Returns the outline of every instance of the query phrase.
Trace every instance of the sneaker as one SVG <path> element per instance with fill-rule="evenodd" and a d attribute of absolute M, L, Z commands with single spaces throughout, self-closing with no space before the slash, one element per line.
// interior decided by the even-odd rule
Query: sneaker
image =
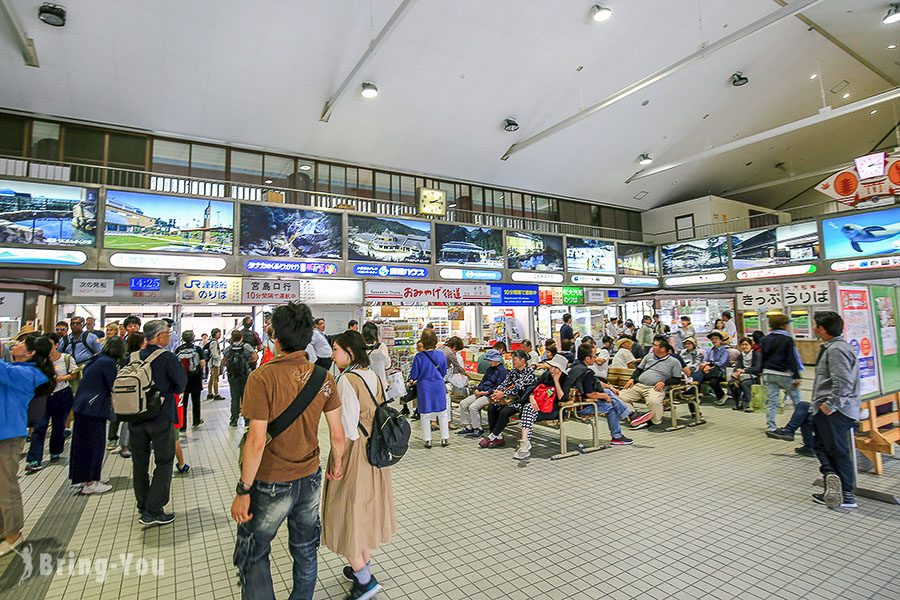
<path fill-rule="evenodd" d="M 479 442 L 479 446 L 482 448 L 488 448 L 491 441 L 488 437 L 483 437 Z"/>
<path fill-rule="evenodd" d="M 118 443 L 118 438 L 116 438 L 109 440 L 109 441 L 106 448 L 108 451 L 113 451 L 117 450 L 119 446 Z"/>
<path fill-rule="evenodd" d="M 186 463 L 185 463 L 181 465 L 176 465 L 176 471 L 180 474 L 184 474 L 188 473 L 191 469 L 190 465 Z"/>
<path fill-rule="evenodd" d="M 815 458 L 815 454 L 813 450 L 809 448 L 805 447 L 799 447 L 795 449 L 795 453 L 799 455 Z"/>
<path fill-rule="evenodd" d="M 527 460 L 530 456 L 530 452 L 532 445 L 530 441 L 526 440 L 524 441 L 520 441 L 516 451 L 513 456 L 513 460 Z"/>
<path fill-rule="evenodd" d="M 350 591 L 346 597 L 347 600 L 367 600 L 374 597 L 378 592 L 382 590 L 382 587 L 373 576 L 367 584 L 361 584 L 354 580 L 353 585 Z"/>
<path fill-rule="evenodd" d="M 156 515 L 144 512 L 140 516 L 139 522 L 141 525 L 146 527 L 171 524 L 175 519 L 175 515 L 162 512 Z"/>
<path fill-rule="evenodd" d="M 0 542 L 0 557 L 4 556 L 12 552 L 17 547 L 23 543 L 25 539 L 25 535 L 20 535 L 20 537 L 15 541 L 11 543 L 4 541 Z"/>
<path fill-rule="evenodd" d="M 820 493 L 815 493 L 811 495 L 813 502 L 814 502 L 821 505 L 825 505 L 824 494 Z"/>
<path fill-rule="evenodd" d="M 467 438 L 481 438 L 484 434 L 484 430 L 481 428 L 474 428 L 470 434 L 466 435 Z"/>
<path fill-rule="evenodd" d="M 636 430 L 644 429 L 649 427 L 649 423 L 645 421 L 637 425 L 632 425 L 629 429 L 633 431 Z"/>
<path fill-rule="evenodd" d="M 842 499 L 841 503 L 839 507 L 845 509 L 858 508 L 858 505 L 853 494 L 846 492 L 842 494 Z"/>
<path fill-rule="evenodd" d="M 236 428 L 237 426 L 238 425 L 236 420 L 233 420 L 229 422 L 229 426 L 233 428 Z"/>
<path fill-rule="evenodd" d="M 647 412 L 639 416 L 632 418 L 630 422 L 632 428 L 635 428 L 644 424 L 651 420 L 652 416 L 652 412 Z"/>
<path fill-rule="evenodd" d="M 743 412 L 748 413 L 753 413 L 755 412 L 752 408 L 748 407 L 749 408 L 745 408 Z"/>
<path fill-rule="evenodd" d="M 444 447 L 448 447 L 449 445 L 449 439 L 442 439 L 441 442 L 441 446 Z"/>
<path fill-rule="evenodd" d="M 487 448 L 496 448 L 505 446 L 505 440 L 502 436 L 489 442 Z"/>
<path fill-rule="evenodd" d="M 467 436 L 475 431 L 473 428 L 467 426 L 467 427 L 462 428 L 457 431 L 457 435 Z"/>
<path fill-rule="evenodd" d="M 193 424 L 192 428 L 195 429 L 199 428 L 204 422 L 204 420 L 200 419 L 197 423 Z"/>
<path fill-rule="evenodd" d="M 779 428 L 772 431 L 766 431 L 767 437 L 774 439 L 778 439 L 786 441 L 794 441 L 794 435 L 787 432 L 784 428 Z"/>
<path fill-rule="evenodd" d="M 770 427 L 768 425 L 766 429 L 767 433 L 777 431 L 778 428 L 776 427 Z"/>
<path fill-rule="evenodd" d="M 427 441 L 425 442 L 424 443 L 424 448 L 427 449 L 432 449 L 433 445 L 431 441 Z"/>
<path fill-rule="evenodd" d="M 110 491 L 113 486 L 97 481 L 91 484 L 83 486 L 80 491 L 81 494 L 101 494 Z"/>
<path fill-rule="evenodd" d="M 355 582 L 356 580 L 354 572 L 351 566 L 348 565 L 343 567 L 342 574 L 347 580 Z"/>
<path fill-rule="evenodd" d="M 624 436 L 619 437 L 611 439 L 611 445 L 633 445 L 633 440 Z"/>
<path fill-rule="evenodd" d="M 42 470 L 43 466 L 40 461 L 34 461 L 26 463 L 25 470 L 26 473 L 33 473 Z"/>
<path fill-rule="evenodd" d="M 827 473 L 824 478 L 825 490 L 823 496 L 825 504 L 830 508 L 837 508 L 841 503 L 843 496 L 843 492 L 840 479 L 835 473 Z"/>
<path fill-rule="evenodd" d="M 60 454 L 51 454 L 49 459 L 51 462 L 55 462 L 59 460 L 60 460 L 61 456 Z"/>
<path fill-rule="evenodd" d="M 122 458 L 129 459 L 132 455 L 132 453 L 127 449 L 126 448 L 122 448 L 119 453 L 119 454 Z"/>
<path fill-rule="evenodd" d="M 64 435 L 64 439 L 69 439 L 72 435 L 72 431 L 68 429 L 65 429 L 63 435 Z"/>

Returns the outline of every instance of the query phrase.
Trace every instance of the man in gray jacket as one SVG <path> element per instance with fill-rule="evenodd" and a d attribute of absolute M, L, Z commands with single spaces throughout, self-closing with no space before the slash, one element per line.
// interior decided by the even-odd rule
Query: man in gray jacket
<path fill-rule="evenodd" d="M 837 313 L 830 311 L 814 313 L 814 332 L 823 342 L 817 361 L 810 408 L 815 433 L 814 448 L 824 479 L 824 493 L 813 494 L 813 500 L 830 508 L 856 508 L 857 504 L 853 492 L 854 481 L 853 464 L 849 437 L 859 415 L 859 373 L 856 352 L 842 337 L 843 320 Z"/>

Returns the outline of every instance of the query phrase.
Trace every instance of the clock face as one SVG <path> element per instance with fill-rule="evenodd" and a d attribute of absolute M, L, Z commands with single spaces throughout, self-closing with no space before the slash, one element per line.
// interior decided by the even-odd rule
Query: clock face
<path fill-rule="evenodd" d="M 425 188 L 418 188 L 418 210 L 420 214 L 435 215 L 442 216 L 446 214 L 446 193 L 440 190 Z"/>

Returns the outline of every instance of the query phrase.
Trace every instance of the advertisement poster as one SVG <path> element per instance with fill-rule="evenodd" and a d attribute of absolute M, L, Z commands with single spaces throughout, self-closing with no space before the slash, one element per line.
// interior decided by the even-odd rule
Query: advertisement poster
<path fill-rule="evenodd" d="M 655 276 L 659 274 L 656 255 L 656 248 L 653 246 L 649 246 L 623 243 L 619 242 L 617 245 L 617 260 L 618 274 L 623 275 L 640 276 L 644 275 L 649 276 Z"/>
<path fill-rule="evenodd" d="M 251 256 L 268 256 L 321 259 L 342 259 L 342 222 L 340 214 L 313 210 L 297 209 L 256 204 L 241 204 L 241 223 L 240 254 Z"/>
<path fill-rule="evenodd" d="M 743 313 L 743 327 L 744 335 L 748 336 L 754 332 L 760 329 L 760 318 L 758 314 L 754 313 Z"/>
<path fill-rule="evenodd" d="M 532 233 L 507 231 L 507 242 L 508 268 L 514 270 L 563 271 L 563 246 L 561 237 Z"/>
<path fill-rule="evenodd" d="M 570 237 L 566 236 L 566 256 L 567 270 L 571 272 L 616 274 L 616 259 L 615 246 L 614 242 L 592 239 Z"/>
<path fill-rule="evenodd" d="M 723 270 L 728 269 L 728 256 L 727 241 L 724 235 L 704 239 L 665 245 L 661 246 L 663 273 L 667 275 L 696 272 Z"/>
<path fill-rule="evenodd" d="M 355 216 L 349 216 L 348 221 L 348 259 L 354 261 L 374 260 L 382 262 L 424 264 L 431 263 L 431 223 L 421 221 Z"/>
<path fill-rule="evenodd" d="M 731 235 L 732 249 L 732 262 L 734 270 L 769 267 L 794 264 L 807 261 L 813 261 L 819 259 L 819 240 L 816 222 L 808 222 L 734 234 Z"/>
<path fill-rule="evenodd" d="M 94 247 L 96 240 L 98 190 L 85 188 L 8 180 L 0 180 L 0 242 L 7 244 L 32 244 Z"/>
<path fill-rule="evenodd" d="M 852 213 L 846 216 L 822 220 L 823 240 L 827 259 L 859 258 L 891 254 L 900 252 L 900 208 L 863 213 Z"/>
<path fill-rule="evenodd" d="M 208 253 L 231 254 L 233 249 L 233 206 L 231 202 L 205 199 L 130 192 L 119 190 L 108 190 L 106 196 L 104 247 L 110 249 L 192 253 L 197 252 Z"/>
<path fill-rule="evenodd" d="M 440 265 L 462 265 L 476 267 L 482 267 L 503 268 L 503 239 L 501 230 L 474 226 L 435 224 L 435 242 L 437 255 L 436 262 Z"/>
<path fill-rule="evenodd" d="M 814 337 L 812 333 L 809 313 L 805 312 L 791 312 L 791 327 L 796 338 L 810 339 Z"/>
<path fill-rule="evenodd" d="M 858 359 L 860 382 L 860 394 L 863 397 L 880 391 L 875 343 L 875 330 L 871 317 L 871 306 L 869 289 L 865 287 L 840 286 L 839 291 L 839 304 L 840 312 L 844 320 L 844 339 L 855 349 Z"/>
<path fill-rule="evenodd" d="M 886 392 L 900 390 L 900 354 L 897 341 L 898 335 L 897 315 L 898 301 L 898 288 L 886 286 L 871 286 L 871 290 L 875 309 L 876 330 L 879 338 L 879 350 L 882 381 L 882 389 Z"/>

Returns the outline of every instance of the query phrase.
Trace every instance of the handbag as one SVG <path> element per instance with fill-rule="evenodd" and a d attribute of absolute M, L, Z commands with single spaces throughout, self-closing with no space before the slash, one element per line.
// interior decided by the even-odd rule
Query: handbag
<path fill-rule="evenodd" d="M 534 388 L 533 395 L 536 403 L 537 403 L 539 412 L 548 413 L 553 411 L 556 399 L 556 387 L 545 384 L 540 384 Z"/>
<path fill-rule="evenodd" d="M 289 427 L 306 410 L 320 390 L 325 380 L 327 372 L 324 368 L 314 365 L 310 378 L 289 406 L 277 417 L 268 423 L 267 427 L 266 446 L 276 437 Z M 249 429 L 243 435 L 239 444 L 239 467 L 243 467 L 244 449 Z"/>

